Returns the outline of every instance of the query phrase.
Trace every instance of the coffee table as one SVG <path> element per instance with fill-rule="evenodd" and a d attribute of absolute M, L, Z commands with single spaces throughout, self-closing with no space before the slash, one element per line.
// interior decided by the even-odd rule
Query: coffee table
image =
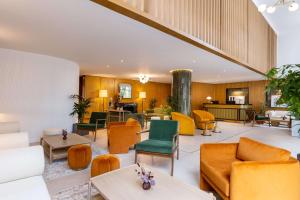
<path fill-rule="evenodd" d="M 84 137 L 77 134 L 71 133 L 73 134 L 68 134 L 68 136 L 66 140 L 62 140 L 62 135 L 58 135 L 44 136 L 42 141 L 43 143 L 42 145 L 44 148 L 45 153 L 48 155 L 50 164 L 54 161 L 53 160 L 65 158 L 67 157 L 67 150 L 72 146 L 80 144 L 89 144 L 92 142 L 91 141 Z"/>
<path fill-rule="evenodd" d="M 91 178 L 89 184 L 89 194 L 88 199 L 91 200 L 91 188 L 93 187 L 97 189 L 102 197 L 106 200 L 149 200 L 171 200 L 175 199 L 198 200 L 215 200 L 216 198 L 211 194 L 201 190 L 198 188 L 184 183 L 169 175 L 159 171 L 160 170 L 151 169 L 151 172 L 153 172 L 154 178 L 156 185 L 149 190 L 143 190 L 141 185 L 141 181 L 134 170 L 138 168 L 137 165 L 131 165 L 131 166 L 110 172 Z M 145 167 L 148 169 L 150 167 Z"/>

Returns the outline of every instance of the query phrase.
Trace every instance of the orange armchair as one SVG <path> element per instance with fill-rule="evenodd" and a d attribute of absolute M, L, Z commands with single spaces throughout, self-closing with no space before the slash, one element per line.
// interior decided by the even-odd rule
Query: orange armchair
<path fill-rule="evenodd" d="M 284 199 L 295 200 L 300 199 L 300 169 L 298 161 L 290 157 L 290 152 L 274 147 L 246 138 L 241 138 L 239 143 L 233 143 L 205 144 L 201 145 L 200 156 L 200 188 L 204 190 L 214 189 L 224 200 L 266 200 L 264 199 L 280 200 Z"/>
<path fill-rule="evenodd" d="M 139 122 L 133 119 L 128 119 L 128 121 L 126 122 L 113 122 L 108 124 L 108 128 L 107 132 L 108 136 L 108 145 L 109 153 L 114 154 L 124 153 L 128 153 L 130 147 L 141 141 L 141 136 L 137 133 L 141 132 L 141 126 Z"/>
<path fill-rule="evenodd" d="M 194 110 L 193 113 L 193 115 L 195 122 L 197 128 L 204 130 L 206 129 L 205 126 L 205 122 L 212 121 L 216 120 L 215 119 L 214 115 L 206 111 L 202 110 Z M 214 123 L 211 123 L 207 125 L 207 129 L 209 130 L 213 129 L 215 125 Z"/>
<path fill-rule="evenodd" d="M 194 135 L 195 133 L 195 123 L 193 119 L 188 116 L 181 113 L 176 112 L 172 112 L 171 114 L 172 120 L 178 121 L 179 127 L 179 134 L 182 135 Z"/>

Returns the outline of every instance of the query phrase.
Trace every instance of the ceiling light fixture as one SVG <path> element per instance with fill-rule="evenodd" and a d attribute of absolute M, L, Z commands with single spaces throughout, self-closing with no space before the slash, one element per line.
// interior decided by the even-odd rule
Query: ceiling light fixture
<path fill-rule="evenodd" d="M 275 12 L 278 7 L 281 7 L 288 6 L 288 10 L 292 12 L 293 12 L 299 9 L 299 4 L 294 0 L 278 0 L 275 4 L 268 6 L 266 5 L 268 4 L 262 4 L 258 6 L 258 11 L 262 13 L 266 11 L 271 14 Z"/>
<path fill-rule="evenodd" d="M 150 79 L 150 77 L 149 76 L 144 74 L 140 74 L 139 77 L 139 81 L 144 84 L 148 82 Z"/>

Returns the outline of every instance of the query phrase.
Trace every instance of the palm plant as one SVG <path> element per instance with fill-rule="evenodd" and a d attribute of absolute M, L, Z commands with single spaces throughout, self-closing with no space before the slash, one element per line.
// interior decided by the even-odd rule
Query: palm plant
<path fill-rule="evenodd" d="M 70 98 L 74 100 L 73 110 L 70 114 L 70 116 L 74 116 L 77 115 L 78 121 L 79 123 L 83 123 L 84 115 L 88 113 L 87 110 L 91 105 L 91 99 L 89 98 L 85 98 L 79 95 L 75 94 L 71 95 Z"/>

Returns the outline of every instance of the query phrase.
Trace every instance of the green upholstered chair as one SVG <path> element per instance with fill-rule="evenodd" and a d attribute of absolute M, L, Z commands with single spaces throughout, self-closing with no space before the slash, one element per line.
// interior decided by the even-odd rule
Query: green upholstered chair
<path fill-rule="evenodd" d="M 89 122 L 90 123 L 78 123 L 77 126 L 77 131 L 82 130 L 92 131 L 94 134 L 94 141 L 96 141 L 96 135 L 97 130 L 101 129 L 105 129 L 106 127 L 107 113 L 105 112 L 92 112 Z"/>
<path fill-rule="evenodd" d="M 150 130 L 143 132 L 149 132 L 149 139 L 136 144 L 135 147 L 136 151 L 135 158 L 135 164 L 137 161 L 137 155 L 139 154 L 158 155 L 156 156 L 170 157 L 172 161 L 171 175 L 173 176 L 174 166 L 174 157 L 176 150 L 177 152 L 177 159 L 179 159 L 179 144 L 178 127 L 178 123 L 177 121 L 167 120 L 152 120 L 150 126 Z"/>
<path fill-rule="evenodd" d="M 252 122 L 252 126 L 254 126 L 255 123 L 259 124 L 263 124 L 263 123 L 267 122 L 270 127 L 271 125 L 271 123 L 269 114 L 265 115 L 266 114 L 262 114 L 256 113 L 257 112 L 253 109 L 247 109 L 245 110 L 246 116 L 246 117 L 244 121 L 244 126 L 246 122 Z"/>

